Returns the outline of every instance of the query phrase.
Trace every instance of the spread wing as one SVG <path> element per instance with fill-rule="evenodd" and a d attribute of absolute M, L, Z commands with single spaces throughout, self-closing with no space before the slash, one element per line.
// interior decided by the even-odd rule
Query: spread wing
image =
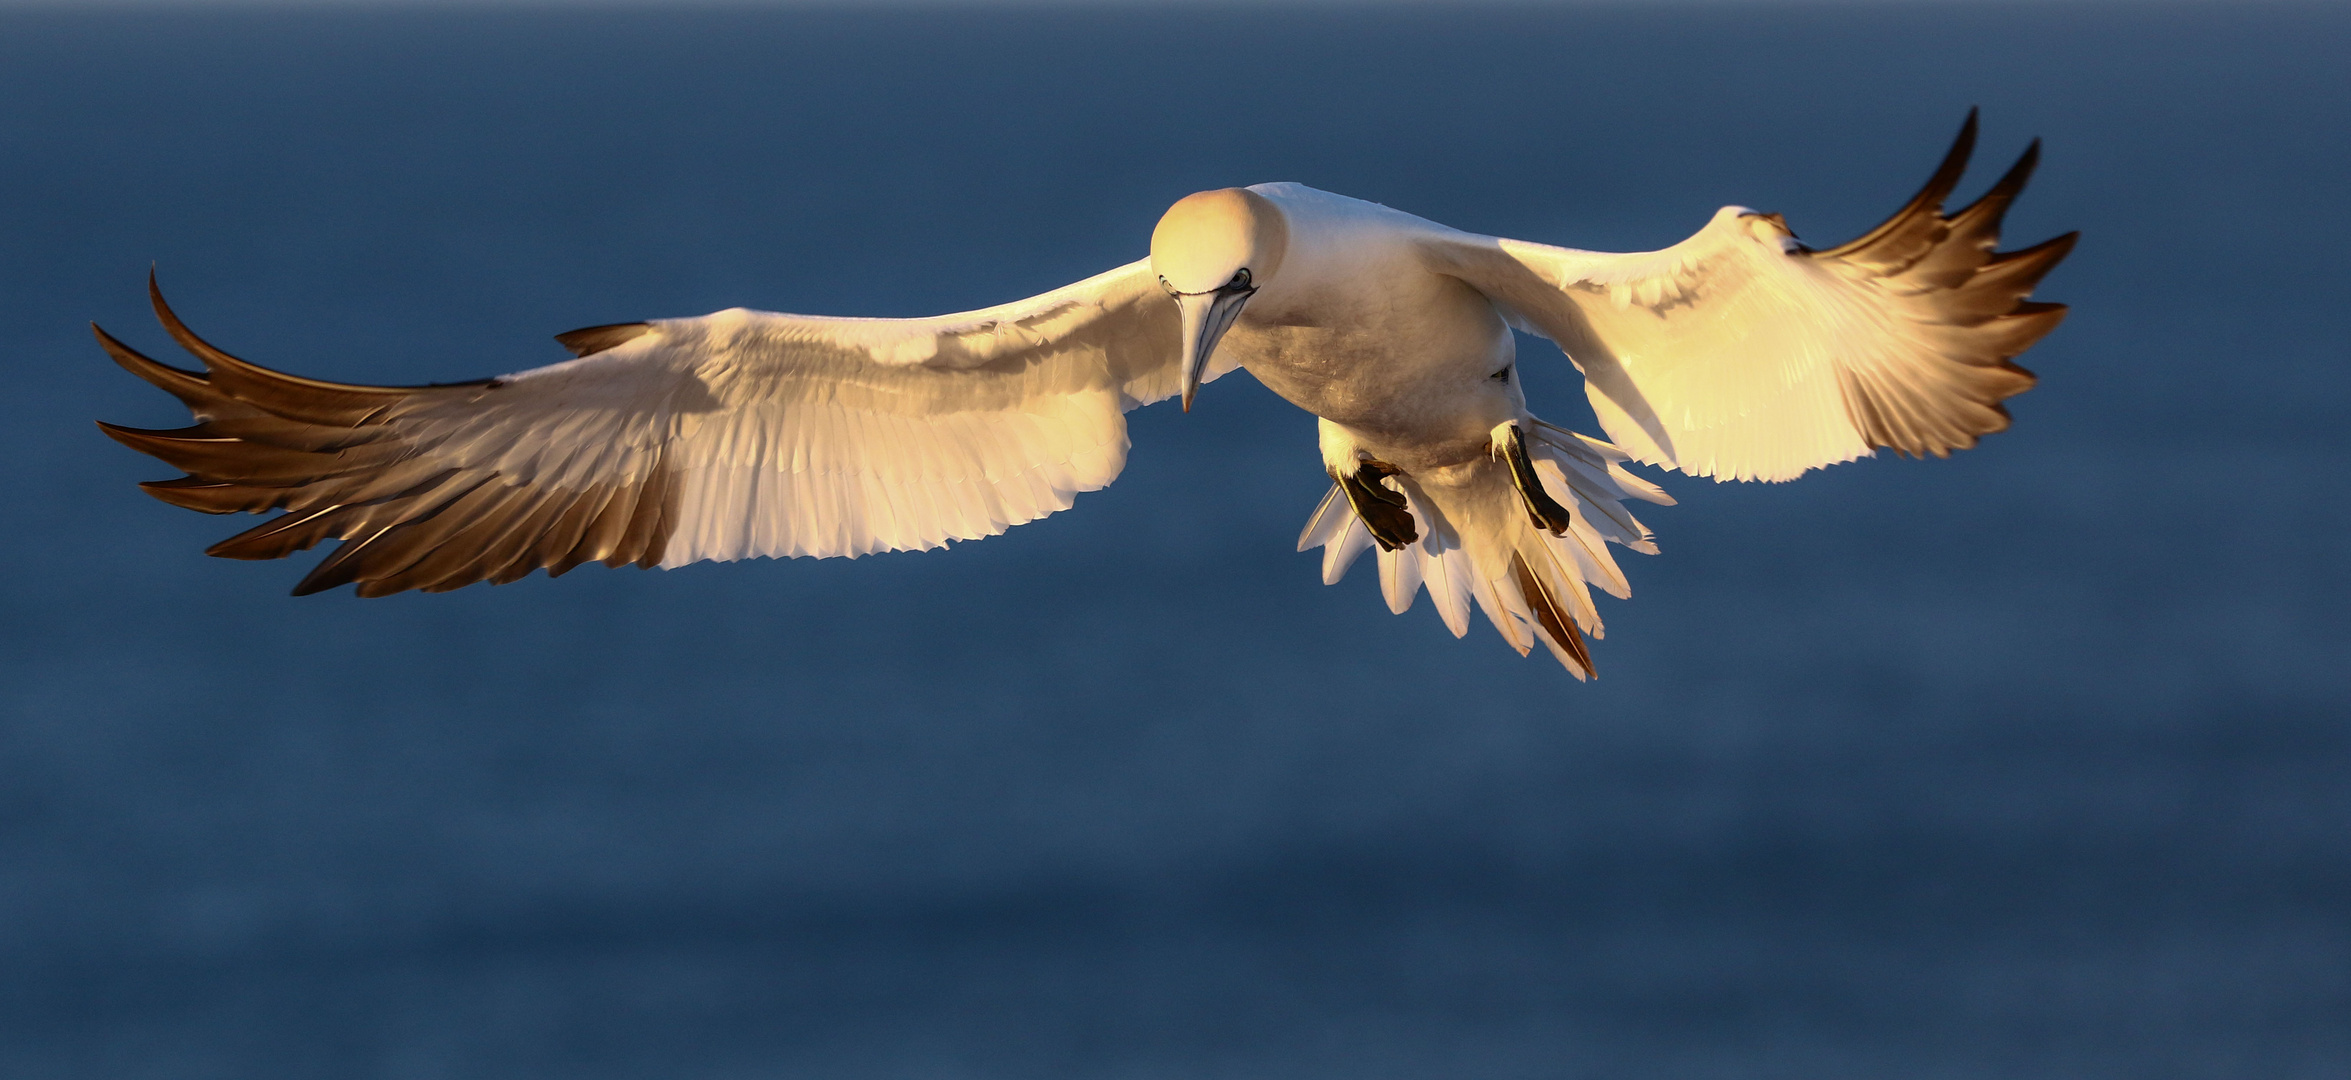
<path fill-rule="evenodd" d="M 1914 456 L 1945 456 L 2009 425 L 2003 400 L 2032 387 L 2035 377 L 2010 361 L 2061 322 L 2064 306 L 2027 300 L 2037 283 L 2072 249 L 2075 233 L 2009 254 L 1995 252 L 2001 219 L 2037 163 L 2038 142 L 1981 199 L 1952 215 L 1941 210 L 1966 165 L 1977 131 L 1972 111 L 1953 148 L 1923 190 L 1890 219 L 1856 240 L 1822 251 L 1799 245 L 1779 217 L 1728 206 L 1688 241 L 1650 254 L 1603 254 L 1456 233 L 1428 241 L 1438 265 L 1492 298 L 1516 327 L 1554 340 L 1586 374 L 1588 396 L 1611 439 L 1641 461 L 1723 479 L 1783 480 L 1886 447 Z"/>
<path fill-rule="evenodd" d="M 760 556 L 827 556 L 926 548 L 988 536 L 1071 506 L 1075 493 L 1104 487 L 1122 470 L 1128 445 L 1123 412 L 1179 390 L 1177 315 L 1144 260 L 1029 300 L 965 314 L 910 320 L 827 318 L 732 310 L 703 317 L 599 327 L 558 335 L 577 359 L 482 382 L 418 387 L 347 386 L 274 372 L 221 352 L 188 330 L 150 287 L 159 319 L 204 368 L 189 372 L 150 360 L 100 330 L 99 341 L 121 366 L 182 399 L 198 423 L 166 432 L 101 425 L 114 438 L 183 470 L 187 477 L 141 485 L 164 502 L 212 513 L 286 511 L 208 550 L 225 558 L 274 559 L 334 538 L 344 541 L 294 589 L 298 595 L 355 582 L 362 597 L 513 581 L 541 567 L 556 575 L 586 561 L 668 566 Z"/>

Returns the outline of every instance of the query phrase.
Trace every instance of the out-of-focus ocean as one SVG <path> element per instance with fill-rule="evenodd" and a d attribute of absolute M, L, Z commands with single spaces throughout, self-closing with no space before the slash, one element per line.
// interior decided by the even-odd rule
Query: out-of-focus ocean
<path fill-rule="evenodd" d="M 912 12 L 0 14 L 0 502 L 0 1075 L 15 1078 L 1477 1077 L 2319 1078 L 2351 1075 L 2351 275 L 2343 199 L 2351 169 L 2351 14 L 2337 7 L 2022 5 L 916 11 Z M 200 549 L 245 524 L 164 507 L 131 485 L 173 473 L 102 438 L 90 420 L 175 427 L 178 405 L 106 363 L 84 321 L 176 358 L 144 307 L 148 265 L 199 332 L 255 361 L 325 378 L 402 383 L 472 378 L 560 360 L 557 330 L 739 305 L 830 314 L 925 315 L 1027 296 L 1139 256 L 1163 206 L 1200 187 L 1294 179 L 1481 231 L 1606 250 L 1662 247 L 1732 202 L 1783 212 L 1807 241 L 1841 241 L 1907 199 L 1975 103 L 1986 127 L 1968 198 L 2039 134 L 2045 166 L 2009 221 L 2012 247 L 2078 227 L 2085 240 L 2042 291 L 2075 314 L 2024 362 L 2043 376 L 2008 432 L 1948 461 L 1868 460 L 1771 487 L 1664 478 L 1682 506 L 1644 510 L 1665 553 L 1626 557 L 1636 596 L 1610 603 L 1595 685 L 1513 654 L 1483 625 L 1457 643 L 1427 607 L 1390 617 L 1365 573 L 1329 589 L 1291 542 L 1322 488 L 1311 421 L 1243 377 L 1136 415 L 1126 476 L 1065 514 L 944 553 L 576 574 L 438 596 L 287 598 L 301 566 L 208 560 Z M 1532 342 L 1525 375 L 1538 411 L 1591 431 L 1572 369 Z"/>

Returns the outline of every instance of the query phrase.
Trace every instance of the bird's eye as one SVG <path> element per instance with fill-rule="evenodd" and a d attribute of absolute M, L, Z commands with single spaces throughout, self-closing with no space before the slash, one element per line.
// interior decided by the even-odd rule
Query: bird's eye
<path fill-rule="evenodd" d="M 1511 366 L 1507 366 L 1494 372 L 1489 378 L 1495 381 L 1506 383 L 1508 382 L 1512 370 Z"/>
<path fill-rule="evenodd" d="M 1234 289 L 1250 288 L 1253 279 L 1250 270 L 1246 267 L 1239 269 L 1228 284 L 1227 288 Z"/>

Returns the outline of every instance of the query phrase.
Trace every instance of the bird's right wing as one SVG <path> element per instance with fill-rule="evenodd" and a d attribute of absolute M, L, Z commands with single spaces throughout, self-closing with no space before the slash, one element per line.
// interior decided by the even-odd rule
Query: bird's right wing
<path fill-rule="evenodd" d="M 1945 455 L 2009 424 L 2002 400 L 2034 385 L 2032 375 L 2009 361 L 2055 327 L 2066 309 L 2028 299 L 2036 284 L 2073 247 L 2072 233 L 2014 253 L 1995 252 L 2002 216 L 2034 168 L 2037 144 L 1982 198 L 1953 214 L 1941 210 L 1967 162 L 1977 131 L 1974 114 L 1926 187 L 1890 219 L 1857 240 L 1821 251 L 1799 245 L 1779 217 L 1727 206 L 1689 240 L 1657 252 L 1611 255 L 1452 232 L 1427 241 L 1437 266 L 1489 296 L 1516 327 L 1553 339 L 1585 373 L 1591 403 L 1611 439 L 1641 461 L 1723 479 L 1782 480 L 1886 446 L 1910 455 Z"/>
<path fill-rule="evenodd" d="M 274 372 L 222 352 L 193 335 L 154 293 L 158 318 L 205 367 L 191 372 L 157 363 L 99 330 L 99 341 L 122 366 L 182 399 L 199 423 L 160 432 L 102 425 L 112 437 L 188 472 L 185 478 L 142 485 L 168 503 L 210 512 L 287 512 L 209 549 L 224 558 L 278 558 L 332 538 L 345 541 L 295 588 L 298 595 L 356 582 L 363 597 L 515 580 L 541 567 L 558 574 L 586 561 L 667 566 L 761 556 L 827 556 L 926 548 L 987 536 L 1071 506 L 1075 493 L 1104 487 L 1122 470 L 1128 445 L 1122 412 L 1180 389 L 1177 312 L 1144 260 L 1013 305 L 928 319 L 846 319 L 731 310 L 702 317 L 592 328 L 558 336 L 579 358 L 482 382 L 417 388 L 336 384 Z"/>

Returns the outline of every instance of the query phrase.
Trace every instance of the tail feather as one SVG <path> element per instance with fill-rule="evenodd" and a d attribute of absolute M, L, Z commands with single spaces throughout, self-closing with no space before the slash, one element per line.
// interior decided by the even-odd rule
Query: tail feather
<path fill-rule="evenodd" d="M 1423 584 L 1425 556 L 1409 548 L 1381 551 L 1378 555 L 1382 592 L 1392 614 L 1404 614 L 1412 606 Z"/>
<path fill-rule="evenodd" d="M 1474 577 L 1469 558 L 1458 544 L 1444 538 L 1423 539 L 1422 550 L 1435 552 L 1424 557 L 1424 574 L 1435 606 L 1449 631 L 1457 638 L 1466 637 L 1470 627 L 1470 612 L 1473 605 Z"/>
<path fill-rule="evenodd" d="M 1574 512 L 1567 532 L 1547 538 L 1574 565 L 1583 579 L 1598 583 L 1607 593 L 1620 599 L 1629 598 L 1629 583 L 1605 547 L 1608 541 L 1629 545 L 1646 542 L 1647 533 L 1617 502 L 1603 500 L 1595 502 L 1578 496 L 1568 503 Z M 1537 461 L 1537 472 L 1548 486 L 1575 494 L 1554 462 Z"/>
<path fill-rule="evenodd" d="M 1481 610 L 1510 647 L 1522 656 L 1528 655 L 1534 643 L 1532 635 L 1526 630 L 1533 620 L 1531 614 L 1517 594 L 1515 582 L 1491 576 L 1482 565 L 1473 581 L 1473 595 Z"/>
<path fill-rule="evenodd" d="M 1325 545 L 1338 537 L 1339 530 L 1346 527 L 1352 516 L 1341 489 L 1335 482 L 1309 519 L 1299 538 L 1297 550 L 1303 552 Z"/>
<path fill-rule="evenodd" d="M 1569 615 L 1561 610 L 1555 582 L 1546 582 L 1522 554 L 1514 551 L 1511 562 L 1515 583 L 1534 617 L 1535 625 L 1542 630 L 1545 643 L 1562 665 L 1582 679 L 1593 674 L 1593 665 L 1587 648 Z M 1590 607 L 1587 593 L 1583 598 L 1585 608 Z"/>
<path fill-rule="evenodd" d="M 1613 485 L 1618 498 L 1630 497 L 1660 505 L 1677 505 L 1676 501 L 1661 488 L 1623 468 L 1621 463 L 1632 459 L 1628 453 L 1612 444 L 1537 420 L 1533 421 L 1539 441 L 1559 451 L 1581 469 L 1596 473 L 1592 482 L 1604 486 Z"/>
<path fill-rule="evenodd" d="M 1367 527 L 1350 510 L 1345 514 L 1344 523 L 1338 527 L 1338 535 L 1326 544 L 1323 562 L 1323 580 L 1326 585 L 1335 584 L 1342 579 L 1355 560 L 1366 550 L 1373 546 L 1374 541 Z"/>
<path fill-rule="evenodd" d="M 1604 637 L 1603 624 L 1593 603 L 1588 585 L 1592 578 L 1580 557 L 1582 544 L 1572 535 L 1555 537 L 1538 531 L 1531 544 L 1521 539 L 1516 555 L 1534 567 L 1547 571 L 1541 576 L 1549 583 L 1548 591 L 1573 614 L 1574 619 L 1592 638 Z"/>
<path fill-rule="evenodd" d="M 1539 643 L 1578 680 L 1591 676 L 1594 665 L 1585 638 L 1601 639 L 1605 630 L 1590 593 L 1593 584 L 1617 598 L 1630 597 L 1629 583 L 1607 546 L 1612 543 L 1645 553 L 1656 553 L 1653 535 L 1623 505 L 1628 498 L 1671 506 L 1671 496 L 1621 467 L 1628 456 L 1613 445 L 1536 422 L 1527 447 L 1545 491 L 1573 514 L 1569 529 L 1557 536 L 1531 525 L 1505 463 L 1479 460 L 1426 475 L 1399 475 L 1383 482 L 1403 493 L 1420 535 L 1418 542 L 1377 555 L 1382 594 L 1392 612 L 1404 613 L 1425 585 L 1445 625 L 1456 637 L 1467 635 L 1471 607 L 1479 609 L 1513 649 L 1526 656 Z M 1335 584 L 1357 557 L 1374 546 L 1372 537 L 1334 484 L 1300 536 L 1300 550 L 1323 547 L 1324 582 Z"/>

